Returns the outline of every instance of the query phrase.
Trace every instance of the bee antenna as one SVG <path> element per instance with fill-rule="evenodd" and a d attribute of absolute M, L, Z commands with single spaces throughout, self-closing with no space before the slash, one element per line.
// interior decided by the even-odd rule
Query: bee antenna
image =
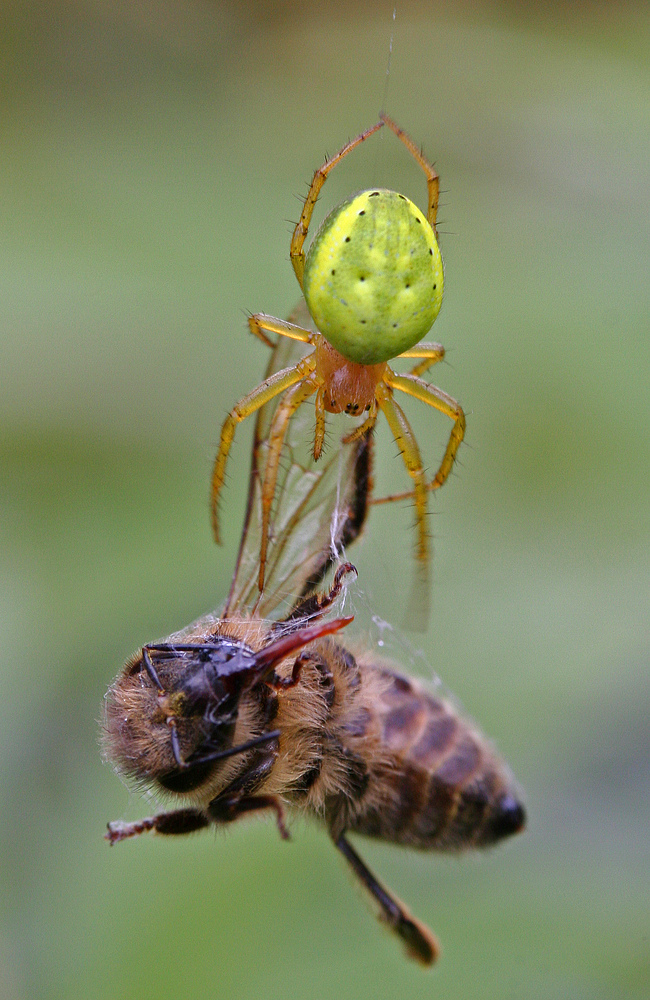
<path fill-rule="evenodd" d="M 165 691 L 156 671 L 150 656 L 148 647 L 144 646 L 142 649 L 142 660 L 147 673 L 154 684 L 160 692 Z"/>
<path fill-rule="evenodd" d="M 267 733 L 263 734 L 237 746 L 205 755 L 196 759 L 192 759 L 189 763 L 184 763 L 179 766 L 186 767 L 190 764 L 202 764 L 230 757 L 247 751 L 265 743 L 271 742 L 280 737 L 280 730 L 274 730 Z M 172 729 L 172 734 L 176 730 Z"/>
<path fill-rule="evenodd" d="M 175 718 L 170 718 L 166 721 L 170 728 L 171 734 L 171 742 L 173 755 L 180 770 L 186 769 L 189 765 L 181 756 L 178 732 Z"/>

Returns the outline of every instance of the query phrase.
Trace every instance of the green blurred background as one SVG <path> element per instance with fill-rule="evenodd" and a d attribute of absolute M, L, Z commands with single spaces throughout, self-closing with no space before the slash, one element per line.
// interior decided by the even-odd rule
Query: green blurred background
<path fill-rule="evenodd" d="M 648 917 L 650 440 L 649 260 L 650 187 L 650 16 L 644 4 L 475 4 L 398 3 L 386 108 L 434 158 L 442 179 L 441 232 L 446 268 L 446 300 L 432 335 L 448 347 L 450 363 L 432 373 L 468 410 L 468 435 L 457 473 L 435 500 L 435 607 L 427 636 L 395 638 L 389 643 L 405 665 L 437 672 L 502 750 L 521 784 L 530 819 L 526 834 L 483 857 L 438 858 L 371 843 L 360 845 L 371 866 L 441 938 L 444 955 L 431 974 L 411 965 L 372 917 L 323 831 L 298 823 L 289 846 L 263 821 L 175 842 L 143 838 L 110 851 L 102 837 L 107 819 L 140 817 L 152 808 L 99 760 L 97 719 L 105 689 L 134 647 L 179 628 L 223 600 L 232 570 L 242 515 L 252 425 L 237 432 L 224 511 L 227 545 L 217 551 L 209 532 L 206 491 L 221 421 L 231 404 L 260 379 L 266 351 L 244 332 L 246 310 L 287 315 L 299 294 L 288 258 L 290 225 L 307 181 L 324 156 L 376 119 L 384 93 L 393 3 L 120 3 L 103 0 L 48 3 L 4 3 L 2 10 L 0 277 L 0 618 L 1 862 L 0 997 L 5 998 L 544 997 L 583 1000 L 650 996 Z M 358 642 L 372 632 L 371 614 L 397 624 L 403 615 L 413 541 L 410 509 L 378 509 L 358 550 Z M 424 203 L 424 180 L 394 137 L 381 133 L 336 171 L 322 196 L 325 208 L 362 186 L 385 183 Z M 408 408 L 431 466 L 449 429 L 441 415 Z M 384 430 L 379 435 L 380 490 L 405 488 L 396 448 Z"/>

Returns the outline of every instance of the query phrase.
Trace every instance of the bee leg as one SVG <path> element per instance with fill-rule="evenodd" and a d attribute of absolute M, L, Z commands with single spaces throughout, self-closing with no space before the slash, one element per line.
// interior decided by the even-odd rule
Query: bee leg
<path fill-rule="evenodd" d="M 210 819 L 200 810 L 188 808 L 160 814 L 131 823 L 123 823 L 119 821 L 107 823 L 108 829 L 105 837 L 112 845 L 125 839 L 150 831 L 162 834 L 177 835 L 190 833 L 206 827 L 210 824 Z"/>
<path fill-rule="evenodd" d="M 323 606 L 322 596 L 314 592 L 334 563 L 344 551 L 361 533 L 367 516 L 372 488 L 373 440 L 372 431 L 353 445 L 355 455 L 354 462 L 354 490 L 349 499 L 347 509 L 338 510 L 333 526 L 331 544 L 321 552 L 320 561 L 314 566 L 312 574 L 303 581 L 302 595 L 297 597 L 294 607 L 281 626 L 298 618 L 321 613 Z M 344 515 L 344 519 L 340 519 L 339 514 Z"/>
<path fill-rule="evenodd" d="M 284 821 L 284 810 L 280 799 L 272 795 L 252 795 L 239 798 L 217 798 L 210 803 L 207 811 L 211 820 L 215 823 L 225 823 L 232 822 L 247 813 L 271 809 L 275 811 L 278 829 L 282 839 L 289 840 L 290 836 Z"/>
<path fill-rule="evenodd" d="M 313 664 L 320 674 L 320 687 L 325 699 L 328 709 L 331 709 L 334 701 L 335 693 L 333 675 L 326 662 L 315 650 L 301 652 L 294 663 L 291 675 L 287 677 L 281 677 L 275 675 L 270 685 L 275 691 L 284 690 L 296 686 L 300 680 L 302 669 L 305 663 L 309 662 Z"/>
<path fill-rule="evenodd" d="M 299 682 L 303 666 L 305 662 L 310 662 L 315 658 L 313 653 L 306 651 L 299 654 L 294 663 L 290 677 L 282 677 L 275 674 L 269 686 L 275 691 L 284 690 L 296 686 Z"/>
<path fill-rule="evenodd" d="M 273 795 L 254 794 L 255 790 L 261 786 L 274 767 L 277 757 L 277 743 L 275 750 L 260 757 L 250 768 L 237 778 L 213 800 L 208 805 L 206 813 L 210 821 L 216 824 L 233 822 L 247 813 L 270 809 L 275 812 L 277 825 L 282 839 L 289 840 L 290 836 L 284 822 L 284 810 L 280 799 Z"/>
<path fill-rule="evenodd" d="M 352 573 L 357 576 L 356 566 L 346 561 L 338 567 L 334 576 L 331 588 L 327 594 L 313 594 L 300 602 L 294 609 L 282 625 L 289 621 L 319 616 L 325 613 L 333 604 L 343 588 L 345 578 Z"/>
<path fill-rule="evenodd" d="M 430 965 L 435 961 L 439 953 L 439 947 L 436 939 L 428 928 L 413 917 L 401 901 L 390 893 L 373 875 L 343 835 L 335 839 L 335 845 L 342 853 L 361 882 L 380 906 L 380 919 L 384 920 L 402 940 L 410 957 L 425 965 Z"/>

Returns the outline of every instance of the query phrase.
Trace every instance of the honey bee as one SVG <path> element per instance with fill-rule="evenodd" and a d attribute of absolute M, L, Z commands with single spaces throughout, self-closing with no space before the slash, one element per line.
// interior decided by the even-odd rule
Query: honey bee
<path fill-rule="evenodd" d="M 359 535 L 367 514 L 372 472 L 372 432 L 338 448 L 324 465 L 301 464 L 291 449 L 270 534 L 265 591 L 257 594 L 257 564 L 262 517 L 260 495 L 273 403 L 257 419 L 245 526 L 230 594 L 221 616 L 209 616 L 160 643 L 146 644 L 128 661 L 105 699 L 104 753 L 125 776 L 168 796 L 178 807 L 132 823 L 109 822 L 107 837 L 112 844 L 148 831 L 168 835 L 187 834 L 209 826 L 227 824 L 251 812 L 272 811 L 282 838 L 288 838 L 284 810 L 306 813 L 324 823 L 334 843 L 378 906 L 380 918 L 398 935 L 411 957 L 428 966 L 440 951 L 435 937 L 370 871 L 347 837 L 359 834 L 425 850 L 454 851 L 490 845 L 522 829 L 526 818 L 507 768 L 481 733 L 448 701 L 365 651 L 354 654 L 334 636 L 352 621 L 352 617 L 329 617 L 355 568 L 341 560 L 341 551 Z M 286 360 L 284 343 L 277 346 L 269 370 L 277 370 Z M 320 591 L 325 575 L 338 563 L 329 590 Z M 294 596 L 281 618 L 272 620 L 289 594 Z"/>

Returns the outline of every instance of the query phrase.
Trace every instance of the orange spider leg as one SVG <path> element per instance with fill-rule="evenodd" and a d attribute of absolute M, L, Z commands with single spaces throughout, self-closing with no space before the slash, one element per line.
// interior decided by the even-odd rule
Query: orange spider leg
<path fill-rule="evenodd" d="M 428 191 L 428 210 L 427 217 L 437 238 L 436 222 L 439 197 L 439 176 L 431 163 L 426 159 L 421 151 L 404 131 L 386 114 L 381 113 L 380 117 L 382 122 L 387 125 L 404 144 L 426 174 Z"/>
<path fill-rule="evenodd" d="M 236 425 L 276 396 L 304 378 L 312 368 L 305 369 L 305 359 L 294 367 L 282 370 L 272 375 L 251 392 L 247 394 L 235 405 L 226 418 L 222 427 L 219 450 L 214 463 L 211 487 L 211 514 L 213 533 L 217 544 L 221 544 L 218 515 L 218 498 L 224 482 L 226 462 L 234 436 Z"/>
<path fill-rule="evenodd" d="M 347 445 L 363 437 L 376 423 L 378 409 L 377 400 L 373 399 L 370 407 L 369 414 L 365 421 L 348 434 L 343 437 L 343 444 Z"/>
<path fill-rule="evenodd" d="M 260 593 L 263 591 L 270 522 L 271 508 L 275 494 L 280 457 L 288 425 L 294 413 L 319 387 L 320 379 L 313 372 L 316 363 L 309 357 L 298 363 L 306 368 L 300 381 L 288 390 L 280 402 L 273 417 L 268 440 L 268 449 L 261 495 L 262 517 L 259 574 L 258 585 Z"/>
<path fill-rule="evenodd" d="M 320 192 L 330 171 L 354 148 L 383 126 L 384 122 L 380 121 L 349 142 L 331 159 L 327 159 L 323 165 L 315 171 L 299 220 L 295 227 L 290 246 L 290 257 L 297 278 L 301 288 L 303 287 L 303 278 L 305 262 L 304 245 L 314 208 Z"/>
<path fill-rule="evenodd" d="M 315 402 L 315 430 L 313 454 L 314 460 L 317 461 L 321 456 L 325 432 L 325 408 L 324 404 L 325 396 L 323 387 L 319 387 Z"/>
<path fill-rule="evenodd" d="M 414 375 L 397 375 L 388 368 L 385 378 L 386 383 L 393 388 L 398 389 L 437 409 L 448 416 L 454 422 L 444 456 L 436 474 L 428 486 L 431 491 L 443 485 L 451 470 L 459 447 L 463 440 L 466 426 L 465 416 L 461 407 L 456 400 L 435 386 L 431 385 Z"/>
<path fill-rule="evenodd" d="M 417 556 L 425 577 L 428 576 L 429 542 L 426 519 L 427 515 L 427 501 L 428 487 L 420 454 L 414 434 L 403 411 L 395 401 L 388 385 L 381 381 L 376 388 L 376 399 L 387 420 L 401 454 L 408 473 L 414 481 L 414 489 L 412 495 L 415 503 L 418 534 Z"/>
<path fill-rule="evenodd" d="M 249 315 L 248 321 L 250 332 L 268 346 L 275 349 L 276 344 L 265 335 L 264 330 L 296 340 L 309 343 L 314 334 L 297 325 L 263 313 Z"/>
<path fill-rule="evenodd" d="M 442 360 L 445 356 L 445 349 L 442 344 L 435 343 L 423 342 L 397 356 L 400 358 L 419 358 L 423 359 L 411 369 L 410 375 L 421 376 L 432 366 Z"/>

